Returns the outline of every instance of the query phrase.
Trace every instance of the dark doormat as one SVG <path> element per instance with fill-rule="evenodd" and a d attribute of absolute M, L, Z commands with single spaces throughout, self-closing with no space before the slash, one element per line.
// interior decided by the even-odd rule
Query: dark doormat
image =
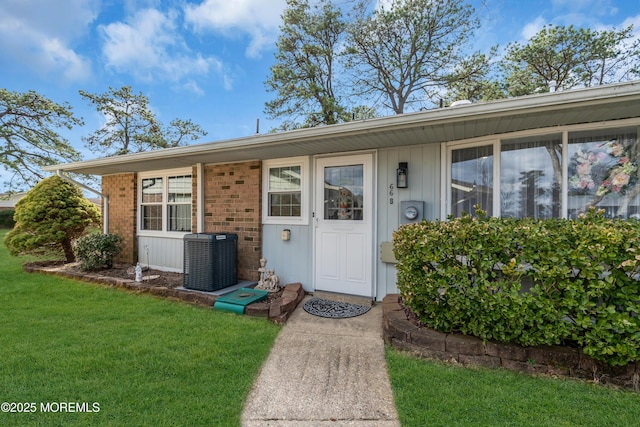
<path fill-rule="evenodd" d="M 305 311 L 313 315 L 329 318 L 347 318 L 359 316 L 369 311 L 371 307 L 355 304 L 343 302 L 327 300 L 319 298 L 312 298 L 305 302 L 303 307 Z"/>

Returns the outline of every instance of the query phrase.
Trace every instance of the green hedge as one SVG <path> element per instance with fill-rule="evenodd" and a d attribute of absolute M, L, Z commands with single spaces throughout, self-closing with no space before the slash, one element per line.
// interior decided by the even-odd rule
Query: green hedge
<path fill-rule="evenodd" d="M 412 309 L 426 326 L 445 332 L 459 332 L 489 340 L 517 343 L 524 346 L 541 345 L 577 345 L 589 356 L 612 365 L 623 365 L 640 359 L 640 321 L 638 317 L 640 297 L 640 222 L 635 220 L 610 220 L 593 210 L 576 220 L 551 219 L 547 220 L 493 218 L 478 210 L 475 217 L 467 214 L 460 218 L 404 226 L 394 233 L 394 252 L 397 259 L 398 284 L 404 303 Z"/>

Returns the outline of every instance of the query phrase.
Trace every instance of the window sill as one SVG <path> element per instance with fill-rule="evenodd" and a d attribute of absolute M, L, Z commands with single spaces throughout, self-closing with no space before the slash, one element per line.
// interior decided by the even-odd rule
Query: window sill
<path fill-rule="evenodd" d="M 283 217 L 275 218 L 264 218 L 262 222 L 265 225 L 298 225 L 302 226 L 305 225 L 309 225 L 309 221 L 305 219 L 292 217 Z"/>
<path fill-rule="evenodd" d="M 190 231 L 183 232 L 181 231 L 156 231 L 142 230 L 137 233 L 137 237 L 153 237 L 173 239 L 183 239 L 185 235 L 193 233 Z"/>

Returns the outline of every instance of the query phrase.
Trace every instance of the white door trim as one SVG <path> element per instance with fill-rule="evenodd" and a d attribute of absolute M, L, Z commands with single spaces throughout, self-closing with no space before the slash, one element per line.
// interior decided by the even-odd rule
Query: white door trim
<path fill-rule="evenodd" d="M 376 259 L 375 255 L 376 229 L 376 159 L 375 152 L 361 152 L 332 156 L 314 156 L 313 196 L 313 289 L 318 290 L 358 295 L 375 298 L 376 294 Z M 324 201 L 325 197 L 324 173 L 325 167 L 337 167 L 363 164 L 363 208 L 361 221 L 330 219 L 325 219 Z M 346 251 L 354 246 L 361 247 L 361 251 Z M 335 276 L 335 280 L 327 280 L 327 272 Z M 334 250 L 329 249 L 335 244 L 341 247 Z M 327 264 L 327 255 L 334 259 Z M 323 256 L 326 269 L 322 270 Z M 360 271 L 364 272 L 363 277 L 359 277 Z M 350 252 L 352 259 L 347 259 Z"/>

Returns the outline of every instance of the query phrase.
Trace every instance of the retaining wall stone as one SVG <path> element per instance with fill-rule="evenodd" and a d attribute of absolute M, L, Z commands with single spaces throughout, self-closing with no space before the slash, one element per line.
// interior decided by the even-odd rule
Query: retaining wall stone
<path fill-rule="evenodd" d="M 578 349 L 555 346 L 522 347 L 517 345 L 494 342 L 484 342 L 476 337 L 453 333 L 448 334 L 426 328 L 420 328 L 409 321 L 400 303 L 400 296 L 396 294 L 389 294 L 382 300 L 383 324 L 383 335 L 386 342 L 395 348 L 412 353 L 419 357 L 457 363 L 464 365 L 480 366 L 492 368 L 501 368 L 533 374 L 577 378 L 604 384 L 609 384 L 633 390 L 640 391 L 640 362 L 630 363 L 624 366 L 610 366 L 587 356 Z"/>
<path fill-rule="evenodd" d="M 127 279 L 102 275 L 98 273 L 86 272 L 78 272 L 55 268 L 60 263 L 54 263 L 50 265 L 34 263 L 23 265 L 24 271 L 32 273 L 36 272 L 72 278 L 91 283 L 101 284 L 115 287 L 138 293 L 149 293 L 161 297 L 175 299 L 202 306 L 213 307 L 218 296 L 191 290 L 171 288 L 163 286 L 150 286 Z M 286 321 L 306 295 L 305 291 L 301 283 L 294 283 L 285 286 L 282 297 L 269 303 L 265 302 L 252 303 L 245 308 L 245 314 L 249 316 L 262 317 L 268 317 L 273 323 L 282 324 Z"/>

